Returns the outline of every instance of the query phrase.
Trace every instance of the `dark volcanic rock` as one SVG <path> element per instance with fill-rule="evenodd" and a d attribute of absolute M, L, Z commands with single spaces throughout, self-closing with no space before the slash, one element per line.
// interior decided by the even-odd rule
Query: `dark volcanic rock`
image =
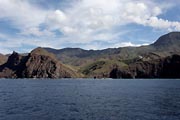
<path fill-rule="evenodd" d="M 22 56 L 15 52 L 11 55 L 6 63 L 0 67 L 0 77 L 17 78 L 65 78 L 78 77 L 78 75 L 72 70 L 61 63 L 55 58 L 53 54 L 49 53 L 45 50 L 41 48 L 38 48 L 34 50 L 27 56 Z"/>
<path fill-rule="evenodd" d="M 160 75 L 162 67 L 162 61 L 160 60 L 156 60 L 152 61 L 146 61 L 138 62 L 134 64 L 132 64 L 129 66 L 132 72 L 134 78 L 156 78 L 160 77 Z"/>
<path fill-rule="evenodd" d="M 117 68 L 113 69 L 110 73 L 110 77 L 113 78 L 180 78 L 180 55 L 172 55 L 172 56 L 164 58 L 165 59 L 158 59 L 150 61 L 140 61 L 130 64 L 128 69 L 122 68 Z"/>
<path fill-rule="evenodd" d="M 22 67 L 23 67 L 22 65 L 25 61 L 24 60 L 26 57 L 19 54 L 15 52 L 13 52 L 9 57 L 6 63 L 0 66 L 0 77 L 11 78 L 17 78 L 19 76 L 23 69 Z"/>
<path fill-rule="evenodd" d="M 164 60 L 163 67 L 161 75 L 163 78 L 180 78 L 180 55 L 172 55 L 172 56 L 167 58 Z"/>
<path fill-rule="evenodd" d="M 111 78 L 115 78 L 113 79 L 118 78 L 133 78 L 133 74 L 131 73 L 129 69 L 125 68 L 121 69 L 123 68 L 114 68 L 110 73 L 109 77 Z"/>

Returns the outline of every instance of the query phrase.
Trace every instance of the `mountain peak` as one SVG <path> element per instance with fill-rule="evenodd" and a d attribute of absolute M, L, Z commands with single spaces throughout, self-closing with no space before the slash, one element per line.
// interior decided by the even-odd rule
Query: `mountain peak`
<path fill-rule="evenodd" d="M 51 53 L 44 49 L 40 47 L 36 48 L 35 49 L 31 51 L 30 55 L 39 55 L 48 56 L 52 58 L 55 58 L 54 54 Z"/>
<path fill-rule="evenodd" d="M 48 52 L 44 49 L 40 47 L 36 48 L 31 51 L 31 54 L 44 54 Z"/>
<path fill-rule="evenodd" d="M 160 37 L 153 45 L 156 47 L 168 47 L 174 45 L 172 46 L 177 46 L 178 45 L 179 47 L 180 43 L 180 32 L 172 32 L 170 33 L 169 33 Z"/>

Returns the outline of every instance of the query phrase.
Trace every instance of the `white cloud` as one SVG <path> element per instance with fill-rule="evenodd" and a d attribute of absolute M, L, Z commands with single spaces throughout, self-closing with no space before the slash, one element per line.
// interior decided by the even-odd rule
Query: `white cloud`
<path fill-rule="evenodd" d="M 136 47 L 148 45 L 148 43 L 140 44 L 134 44 L 131 42 L 120 42 L 122 43 L 117 43 L 113 45 L 113 48 L 118 48 L 119 46 L 124 47 Z"/>
<path fill-rule="evenodd" d="M 180 22 L 174 21 L 176 22 L 167 21 L 169 20 L 164 20 L 160 18 L 155 17 L 151 17 L 151 19 L 150 17 L 148 21 L 147 19 L 147 25 L 155 28 L 162 29 L 167 29 L 169 31 L 175 31 L 173 30 L 177 31 L 180 30 Z"/>
<path fill-rule="evenodd" d="M 159 5 L 154 2 L 148 2 L 141 0 L 100 0 L 96 1 L 88 0 L 81 0 L 76 3 L 73 3 L 73 7 L 67 8 L 62 11 L 63 10 L 57 10 L 53 13 L 49 14 L 47 18 L 47 22 L 50 28 L 52 29 L 56 29 L 60 30 L 63 34 L 71 40 L 75 38 L 80 42 L 86 40 L 86 42 L 97 40 L 112 40 L 111 37 L 107 37 L 110 35 L 104 35 L 108 32 L 112 34 L 112 36 L 116 34 L 117 34 L 117 30 L 113 35 L 114 32 L 113 29 L 118 26 L 125 25 L 132 23 L 138 24 L 140 25 L 152 27 L 156 29 L 166 29 L 170 31 L 176 30 L 180 30 L 180 22 L 164 20 L 165 19 L 158 18 L 159 15 L 163 13 L 163 11 L 169 7 L 170 6 L 168 6 L 164 4 Z M 54 26 L 56 27 L 51 27 Z"/>
<path fill-rule="evenodd" d="M 60 44 L 62 44 L 62 42 L 58 41 L 55 38 L 51 37 L 46 39 L 46 37 L 42 40 L 43 39 L 32 38 L 22 37 L 18 37 L 14 38 L 13 36 L 10 36 L 6 34 L 0 34 L 0 44 L 1 48 L 0 49 L 0 53 L 7 54 L 11 53 L 13 51 L 22 52 L 26 53 L 24 52 L 31 52 L 29 51 L 33 49 L 32 48 L 35 48 L 40 46 L 43 47 L 50 47 L 59 48 Z M 28 46 L 24 46 L 27 45 L 31 48 L 25 48 Z M 51 38 L 51 40 L 49 39 Z"/>
<path fill-rule="evenodd" d="M 160 18 L 159 16 L 172 6 L 171 1 L 161 2 L 161 4 L 154 0 L 149 1 L 145 0 L 72 0 L 71 2 L 67 1 L 70 6 L 55 10 L 51 9 L 45 9 L 41 8 L 37 5 L 31 4 L 30 0 L 0 0 L 0 19 L 11 21 L 14 27 L 19 28 L 20 32 L 15 40 L 8 38 L 7 42 L 9 48 L 15 46 L 22 47 L 23 44 L 31 45 L 36 46 L 42 46 L 57 47 L 63 44 L 68 43 L 72 43 L 76 44 L 79 43 L 86 44 L 91 43 L 95 41 L 102 41 L 112 43 L 118 40 L 121 35 L 124 34 L 124 29 L 119 28 L 132 23 L 135 24 L 151 27 L 156 29 L 160 29 L 169 31 L 180 30 L 180 21 L 172 21 Z M 126 46 L 135 46 L 130 42 L 122 42 L 119 40 L 120 43 L 114 45 L 115 47 Z M 58 38 L 53 31 L 57 30 L 64 34 Z M 86 46 L 92 48 L 103 47 L 96 44 Z M 30 35 L 37 36 L 36 41 L 28 36 L 32 36 Z M 42 24 L 44 28 L 39 28 Z M 0 35 L 1 37 L 5 37 Z"/>
<path fill-rule="evenodd" d="M 21 35 L 27 35 L 27 36 L 31 35 L 39 37 L 43 37 L 41 36 L 46 37 L 51 37 L 55 36 L 54 33 L 46 29 L 45 30 L 41 30 L 37 27 L 30 27 L 32 28 L 22 30 L 20 34 Z"/>
<path fill-rule="evenodd" d="M 32 31 L 32 29 L 38 29 L 39 25 L 43 23 L 44 23 L 45 17 L 47 16 L 48 10 L 44 10 L 35 6 L 31 5 L 27 0 L 0 0 L 0 19 L 4 19 L 10 21 L 13 25 L 14 27 L 23 31 Z M 31 32 L 30 34 L 32 34 Z"/>
<path fill-rule="evenodd" d="M 0 13 L 0 18 L 4 18 L 12 20 L 12 22 L 16 25 L 21 27 L 25 27 L 27 28 L 33 26 L 37 26 L 43 22 L 47 13 L 47 11 L 38 8 L 38 7 L 30 5 L 27 0 L 0 0 L 0 9 L 1 15 Z"/>

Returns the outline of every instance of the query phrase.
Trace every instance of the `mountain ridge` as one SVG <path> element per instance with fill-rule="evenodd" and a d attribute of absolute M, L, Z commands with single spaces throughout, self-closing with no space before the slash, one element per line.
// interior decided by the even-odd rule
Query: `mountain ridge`
<path fill-rule="evenodd" d="M 113 48 L 109 48 L 101 50 L 86 50 L 79 48 L 69 48 L 61 49 L 43 48 L 45 49 L 50 52 L 51 52 L 56 55 L 57 58 L 61 61 L 66 64 L 69 64 L 73 66 L 82 66 L 79 64 L 85 64 L 88 62 L 92 62 L 96 59 L 102 59 L 100 58 L 111 59 L 109 58 L 118 59 L 134 59 L 138 57 L 139 56 L 144 56 L 150 53 L 156 53 L 161 56 L 163 57 L 171 55 L 171 53 L 175 53 L 174 54 L 180 51 L 180 32 L 171 32 L 161 37 L 155 42 L 151 44 L 146 46 L 134 47 L 127 47 Z M 168 47 L 166 44 L 169 41 L 174 41 L 172 39 L 175 37 L 168 37 L 170 36 L 177 36 L 174 43 L 168 44 Z M 164 44 L 167 46 L 165 46 L 161 45 Z M 167 38 L 172 38 L 170 40 Z M 177 43 L 178 41 L 178 45 Z"/>
<path fill-rule="evenodd" d="M 62 49 L 44 48 L 39 47 L 33 50 L 28 54 L 19 54 L 15 52 L 9 56 L 8 61 L 4 64 L 0 66 L 0 77 L 3 77 L 4 73 L 6 75 L 4 77 L 13 76 L 16 78 L 26 77 L 30 78 L 34 77 L 43 78 L 51 78 L 74 77 L 72 78 L 82 77 L 93 78 L 91 77 L 106 78 L 145 78 L 152 77 L 150 78 L 163 77 L 178 77 L 179 79 L 178 72 L 180 75 L 180 71 L 178 68 L 180 61 L 179 57 L 180 53 L 180 32 L 172 32 L 162 36 L 153 43 L 146 46 L 132 47 L 109 48 L 101 50 L 86 50 L 79 48 L 66 48 Z M 166 68 L 173 69 L 177 70 L 177 74 L 171 74 L 168 76 L 164 76 L 164 74 L 159 74 L 164 72 Z M 171 64 L 173 68 L 170 68 Z"/>

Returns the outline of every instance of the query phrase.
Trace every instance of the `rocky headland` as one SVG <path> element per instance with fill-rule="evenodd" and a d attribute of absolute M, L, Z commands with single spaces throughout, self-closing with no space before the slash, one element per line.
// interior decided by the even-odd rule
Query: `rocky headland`
<path fill-rule="evenodd" d="M 0 77 L 3 78 L 74 78 L 79 77 L 77 73 L 70 68 L 66 66 L 56 59 L 56 58 L 53 54 L 46 51 L 45 49 L 41 48 L 36 48 L 30 53 L 26 56 L 22 56 L 22 55 L 15 52 L 12 53 L 9 57 L 6 63 L 0 66 Z"/>

